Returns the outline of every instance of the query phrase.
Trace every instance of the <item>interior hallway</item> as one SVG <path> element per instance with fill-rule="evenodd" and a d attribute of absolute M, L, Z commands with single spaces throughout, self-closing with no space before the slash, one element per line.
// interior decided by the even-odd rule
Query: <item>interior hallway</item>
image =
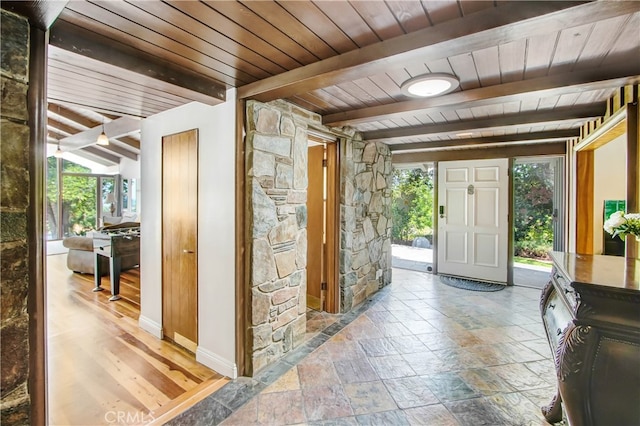
<path fill-rule="evenodd" d="M 121 300 L 109 302 L 110 291 L 109 276 L 102 277 L 103 292 L 94 292 L 94 275 L 73 273 L 66 266 L 66 254 L 47 255 L 47 332 L 49 424 L 53 426 L 80 425 L 143 424 L 170 418 L 184 406 L 191 405 L 223 386 L 229 379 L 196 362 L 194 356 L 181 348 L 152 336 L 138 327 L 140 308 L 140 268 L 123 271 L 121 278 Z"/>
<path fill-rule="evenodd" d="M 539 314 L 539 290 L 525 287 L 508 287 L 498 292 L 475 292 L 444 286 L 435 275 L 395 268 L 392 273 L 394 282 L 274 365 L 269 367 L 253 378 L 238 378 L 169 423 L 173 425 L 243 425 L 258 424 L 281 425 L 289 424 L 466 425 L 546 425 L 539 407 L 547 404 L 555 393 L 555 372 Z"/>

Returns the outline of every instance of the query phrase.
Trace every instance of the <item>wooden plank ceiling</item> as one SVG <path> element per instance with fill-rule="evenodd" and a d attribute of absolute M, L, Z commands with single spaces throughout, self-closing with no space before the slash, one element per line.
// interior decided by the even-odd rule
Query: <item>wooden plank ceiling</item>
<path fill-rule="evenodd" d="M 621 86 L 640 82 L 640 2 L 525 1 L 507 2 L 466 0 L 428 1 L 97 1 L 71 0 L 51 28 L 49 97 L 53 103 L 120 116 L 144 117 L 195 100 L 212 104 L 223 102 L 225 88 L 236 87 L 240 98 L 265 101 L 284 99 L 321 115 L 325 124 L 335 127 L 351 126 L 364 134 L 365 139 L 384 141 L 396 151 L 410 152 L 519 143 L 546 143 L 576 136 L 582 123 L 605 113 L 607 99 Z M 456 75 L 461 85 L 455 92 L 438 97 L 418 99 L 405 96 L 399 88 L 405 80 L 423 73 L 444 73 Z"/>

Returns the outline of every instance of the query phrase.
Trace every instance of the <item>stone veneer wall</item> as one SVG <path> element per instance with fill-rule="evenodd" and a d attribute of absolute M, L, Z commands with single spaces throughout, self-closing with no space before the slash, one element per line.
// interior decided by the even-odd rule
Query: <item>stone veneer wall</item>
<path fill-rule="evenodd" d="M 391 153 L 387 145 L 375 142 L 364 142 L 357 139 L 348 140 L 341 147 L 341 213 L 340 272 L 341 312 L 347 312 L 384 286 L 388 285 L 392 280 L 391 259 L 391 184 L 392 170 Z"/>
<path fill-rule="evenodd" d="M 256 372 L 281 358 L 303 341 L 306 333 L 307 187 L 308 129 L 310 125 L 322 129 L 321 117 L 283 101 L 277 101 L 265 104 L 249 100 L 246 107 L 246 120 L 247 220 L 248 226 L 246 237 L 247 249 L 251 256 L 249 264 L 251 295 L 250 336 L 251 371 Z M 387 146 L 379 143 L 365 143 L 352 137 L 342 138 L 340 143 L 341 205 L 340 227 L 341 231 L 340 276 L 341 312 L 346 312 L 383 286 L 391 282 L 390 221 L 390 201 L 391 155 Z"/>
<path fill-rule="evenodd" d="M 0 155 L 1 171 L 0 194 L 0 260 L 1 264 L 0 327 L 1 352 L 0 403 L 0 424 L 5 425 L 30 424 L 30 399 L 27 385 L 29 373 L 29 320 L 27 310 L 27 298 L 29 281 L 27 225 L 27 210 L 29 206 L 29 177 L 28 152 L 30 132 L 28 124 L 27 98 L 29 54 L 29 25 L 26 19 L 2 10 L 1 19 L 2 36 L 0 40 L 0 73 L 2 92 L 0 103 Z"/>
<path fill-rule="evenodd" d="M 247 169 L 248 243 L 251 256 L 250 264 L 251 290 L 251 318 L 250 331 L 252 371 L 257 371 L 279 359 L 303 341 L 306 330 L 306 308 L 307 208 L 307 122 L 319 122 L 319 117 L 284 102 L 265 104 L 249 101 L 247 105 L 246 137 Z"/>

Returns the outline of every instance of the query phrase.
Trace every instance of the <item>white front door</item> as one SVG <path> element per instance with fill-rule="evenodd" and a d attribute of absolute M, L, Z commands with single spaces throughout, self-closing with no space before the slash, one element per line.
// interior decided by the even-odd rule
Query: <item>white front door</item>
<path fill-rule="evenodd" d="M 479 280 L 506 283 L 507 279 L 508 244 L 508 159 L 439 162 L 438 167 L 438 243 L 438 274 L 452 275 Z"/>

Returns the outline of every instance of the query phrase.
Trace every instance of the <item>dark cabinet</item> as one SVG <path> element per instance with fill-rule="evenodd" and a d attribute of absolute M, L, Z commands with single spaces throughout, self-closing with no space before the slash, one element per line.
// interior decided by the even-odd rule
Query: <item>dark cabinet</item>
<path fill-rule="evenodd" d="M 599 425 L 640 425 L 640 261 L 613 256 L 581 255 L 557 252 L 552 252 L 554 265 L 551 278 L 541 295 L 541 313 L 549 344 L 553 354 L 558 385 L 558 392 L 549 405 L 541 409 L 547 420 L 553 423 L 561 420 L 563 407 L 570 424 L 576 426 Z"/>

